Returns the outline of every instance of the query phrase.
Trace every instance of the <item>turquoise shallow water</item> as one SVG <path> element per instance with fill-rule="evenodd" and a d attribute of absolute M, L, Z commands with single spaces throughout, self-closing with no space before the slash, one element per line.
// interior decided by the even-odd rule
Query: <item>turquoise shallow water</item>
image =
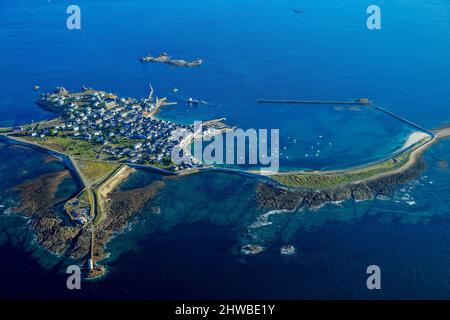
<path fill-rule="evenodd" d="M 69 32 L 65 27 L 65 10 L 70 1 L 5 1 L 0 2 L 0 72 L 0 126 L 24 123 L 51 117 L 33 104 L 38 94 L 31 89 L 37 83 L 45 93 L 59 84 L 77 90 L 82 84 L 135 97 L 147 96 L 147 83 L 152 82 L 159 95 L 181 100 L 190 96 L 208 101 L 210 105 L 168 107 L 159 115 L 163 118 L 183 122 L 226 116 L 229 124 L 247 128 L 279 128 L 288 159 L 281 160 L 285 168 L 332 168 L 357 164 L 381 158 L 400 148 L 412 129 L 372 109 L 338 111 L 329 106 L 257 105 L 256 98 L 352 99 L 365 97 L 428 128 L 450 122 L 449 96 L 450 46 L 449 4 L 444 1 L 391 1 L 382 3 L 382 31 L 374 32 L 365 29 L 366 4 L 350 1 L 211 1 L 206 4 L 200 1 L 117 1 L 79 1 L 83 19 L 81 32 Z M 404 186 L 390 199 L 326 206 L 317 211 L 270 215 L 271 224 L 248 232 L 249 228 L 265 211 L 255 208 L 254 180 L 232 175 L 206 173 L 166 182 L 166 187 L 135 221 L 131 230 L 111 241 L 110 273 L 106 281 L 86 284 L 81 292 L 68 292 L 65 288 L 64 266 L 69 263 L 45 252 L 34 242 L 25 220 L 3 212 L 17 200 L 9 188 L 23 181 L 58 168 L 56 164 L 43 164 L 41 156 L 35 152 L 0 146 L 0 205 L 0 260 L 9 262 L 0 266 L 0 296 L 12 298 L 114 298 L 335 298 L 448 298 L 449 197 L 449 171 L 438 169 L 437 160 L 448 160 L 449 142 L 432 147 L 427 154 L 428 168 L 421 178 Z M 141 64 L 136 59 L 147 53 L 167 52 L 176 58 L 205 58 L 205 64 L 195 69 L 178 69 L 163 65 Z M 370 293 L 365 286 L 365 268 L 376 263 L 382 268 L 383 291 Z M 256 239 L 267 248 L 263 254 L 250 257 L 237 254 L 240 246 Z M 121 187 L 130 189 L 161 178 L 140 171 Z M 319 135 L 333 146 L 323 147 L 319 158 L 304 159 L 305 151 L 319 141 Z M 279 247 L 286 244 L 294 244 L 300 253 L 294 257 L 279 256 Z M 154 206 L 162 208 L 157 217 L 151 213 Z M 71 182 L 60 193 L 72 191 Z M 297 7 L 305 11 L 299 15 L 293 12 Z M 177 95 L 171 94 L 173 88 L 180 88 Z"/>
<path fill-rule="evenodd" d="M 448 251 L 450 221 L 448 215 L 449 170 L 439 169 L 437 160 L 448 159 L 450 145 L 447 141 L 430 149 L 426 156 L 428 167 L 421 178 L 400 186 L 392 197 L 362 202 L 349 201 L 339 204 L 329 204 L 317 211 L 278 212 L 271 215 L 267 225 L 256 228 L 251 227 L 267 210 L 255 209 L 254 180 L 231 174 L 205 173 L 172 180 L 140 170 L 121 186 L 122 190 L 143 186 L 157 179 L 165 180 L 166 186 L 133 221 L 126 232 L 115 237 L 108 245 L 111 255 L 107 260 L 109 271 L 107 279 L 99 282 L 84 282 L 81 292 L 71 292 L 65 289 L 65 267 L 72 262 L 51 255 L 36 244 L 25 220 L 15 215 L 0 213 L 0 258 L 10 263 L 0 265 L 1 296 L 11 298 L 43 298 L 166 299 L 272 298 L 277 299 L 395 298 L 414 299 L 449 298 L 447 265 L 450 258 Z M 22 161 L 26 175 L 10 170 L 12 159 L 3 160 L 1 190 L 39 174 L 58 169 L 56 163 L 44 165 L 40 154 L 34 151 L 18 150 L 2 145 L 0 150 Z M 382 272 L 382 290 L 377 292 L 367 290 L 365 286 L 366 275 L 365 270 L 371 264 L 380 265 Z M 239 255 L 240 246 L 248 243 L 259 243 L 266 250 L 257 256 Z M 0 203 L 7 208 L 15 202 L 14 193 L 3 191 L 0 196 Z M 293 256 L 280 256 L 280 245 L 296 245 L 297 254 Z M 162 210 L 158 216 L 152 212 L 157 206 Z M 32 171 L 37 167 L 41 168 L 39 172 Z"/>

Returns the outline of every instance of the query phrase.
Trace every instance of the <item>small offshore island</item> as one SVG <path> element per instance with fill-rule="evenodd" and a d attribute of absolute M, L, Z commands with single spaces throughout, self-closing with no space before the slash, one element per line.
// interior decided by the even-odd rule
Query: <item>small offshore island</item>
<path fill-rule="evenodd" d="M 15 211 L 24 213 L 31 221 L 31 228 L 36 232 L 38 242 L 52 253 L 72 257 L 87 267 L 86 278 L 91 279 L 103 276 L 107 270 L 99 262 L 106 257 L 105 246 L 113 235 L 124 230 L 131 218 L 141 210 L 165 185 L 163 181 L 156 181 L 146 187 L 119 192 L 117 187 L 137 169 L 147 169 L 163 175 L 180 175 L 215 169 L 199 163 L 177 165 L 171 162 L 171 151 L 176 146 L 188 147 L 193 140 L 199 138 L 193 127 L 160 120 L 155 117 L 161 107 L 176 104 L 154 97 L 151 85 L 149 97 L 143 99 L 121 98 L 114 94 L 83 87 L 80 92 L 71 92 L 59 86 L 53 93 L 43 94 L 37 103 L 43 108 L 57 114 L 56 118 L 19 127 L 0 129 L 0 134 L 14 143 L 26 145 L 63 160 L 67 170 L 44 175 L 13 188 L 20 194 L 21 204 Z M 430 132 L 420 132 L 403 151 L 383 161 L 345 170 L 280 172 L 266 177 L 262 173 L 234 169 L 229 172 L 254 176 L 261 180 L 256 187 L 256 199 L 260 208 L 292 210 L 302 207 L 313 208 L 325 203 L 350 199 L 361 200 L 371 199 L 378 194 L 388 194 L 395 186 L 418 176 L 425 167 L 422 155 L 431 145 L 450 135 L 450 125 Z M 64 201 L 64 210 L 72 223 L 65 223 L 55 212 L 55 192 L 66 176 L 72 176 L 79 186 L 77 193 Z M 204 122 L 200 135 L 211 136 L 222 134 L 230 128 L 219 119 Z M 256 254 L 264 249 L 257 246 L 249 245 L 242 250 L 242 254 Z M 173 134 L 177 129 L 188 132 L 186 138 L 173 139 Z M 220 167 L 220 171 L 229 171 Z"/>
<path fill-rule="evenodd" d="M 201 59 L 197 59 L 192 61 L 188 61 L 183 59 L 174 59 L 170 57 L 167 53 L 163 53 L 156 57 L 154 57 L 148 53 L 148 55 L 141 58 L 140 61 L 143 63 L 150 62 L 167 64 L 178 67 L 188 67 L 188 68 L 200 66 L 203 62 L 203 60 Z"/>

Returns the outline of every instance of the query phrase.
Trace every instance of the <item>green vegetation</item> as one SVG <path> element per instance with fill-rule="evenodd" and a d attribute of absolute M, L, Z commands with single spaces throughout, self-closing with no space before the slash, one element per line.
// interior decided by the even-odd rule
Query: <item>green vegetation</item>
<path fill-rule="evenodd" d="M 84 190 L 81 194 L 74 198 L 66 202 L 64 206 L 65 209 L 67 214 L 69 215 L 72 220 L 76 220 L 76 218 L 75 217 L 80 215 L 78 212 L 83 209 L 89 209 L 90 207 L 87 194 L 86 196 Z"/>
<path fill-rule="evenodd" d="M 335 187 L 339 185 L 343 185 L 367 179 L 376 175 L 382 174 L 399 168 L 406 164 L 410 157 L 410 151 L 397 157 L 386 161 L 363 168 L 348 171 L 344 173 L 322 174 L 309 174 L 305 173 L 299 174 L 281 174 L 272 176 L 273 179 L 286 186 L 293 187 L 301 187 L 311 189 L 323 189 Z"/>
<path fill-rule="evenodd" d="M 87 203 L 89 202 L 89 198 L 88 193 L 86 190 L 83 190 L 78 196 L 78 198 L 79 200 Z"/>
<path fill-rule="evenodd" d="M 144 143 L 145 141 L 145 139 L 132 139 L 123 137 L 120 137 L 113 139 L 111 143 L 111 146 L 119 146 L 128 147 L 132 148 L 135 144 L 139 142 Z"/>
<path fill-rule="evenodd" d="M 156 168 L 162 169 L 170 171 L 173 169 L 171 168 L 177 165 L 172 161 L 173 160 L 169 157 L 165 157 L 167 158 L 163 158 L 161 162 L 155 162 L 149 161 L 143 164 L 147 165 L 152 166 Z"/>
<path fill-rule="evenodd" d="M 72 156 L 90 160 L 96 160 L 106 158 L 101 152 L 102 149 L 101 146 L 94 143 L 73 138 L 56 136 L 58 137 L 50 137 L 38 138 L 24 137 L 24 138 L 34 142 L 36 142 L 43 146 L 59 152 L 67 154 Z"/>
<path fill-rule="evenodd" d="M 85 178 L 87 183 L 91 185 L 99 183 L 106 178 L 120 166 L 119 164 L 111 162 L 99 161 L 95 161 L 83 160 L 75 159 L 76 164 L 79 169 Z"/>
<path fill-rule="evenodd" d="M 94 195 L 96 202 L 96 206 L 95 211 L 96 209 L 96 215 L 93 222 L 95 226 L 99 224 L 106 219 L 106 215 L 101 204 L 101 200 L 99 195 L 98 193 L 98 189 L 96 189 L 94 193 Z"/>

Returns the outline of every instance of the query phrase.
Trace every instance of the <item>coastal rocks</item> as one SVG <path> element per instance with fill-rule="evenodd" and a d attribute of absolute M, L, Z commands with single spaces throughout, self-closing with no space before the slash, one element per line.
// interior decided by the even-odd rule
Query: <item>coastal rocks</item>
<path fill-rule="evenodd" d="M 359 193 L 357 189 L 342 188 L 319 190 L 297 189 L 294 190 L 282 188 L 269 184 L 259 183 L 257 186 L 257 198 L 259 206 L 263 208 L 274 209 L 294 210 L 300 207 L 314 208 L 328 202 L 334 202 L 346 200 L 356 195 L 361 200 L 363 192 Z"/>
<path fill-rule="evenodd" d="M 33 219 L 31 225 L 32 229 L 36 231 L 37 241 L 44 247 L 51 252 L 59 255 L 63 255 L 67 250 L 69 248 L 72 241 L 78 234 L 80 230 L 80 228 L 64 225 L 60 219 L 56 217 L 45 216 L 37 219 Z"/>
<path fill-rule="evenodd" d="M 67 95 L 70 93 L 63 87 L 56 87 L 54 91 L 55 94 L 62 95 Z"/>
<path fill-rule="evenodd" d="M 317 190 L 305 189 L 301 188 L 295 189 L 291 189 L 272 184 L 264 183 L 258 183 L 256 189 L 258 205 L 262 208 L 274 210 L 276 209 L 293 210 L 301 207 L 305 207 L 309 209 L 317 208 L 326 203 L 338 202 L 351 199 L 358 201 L 370 200 L 377 196 L 387 196 L 392 194 L 396 187 L 400 184 L 411 180 L 419 176 L 426 167 L 424 160 L 422 158 L 418 158 L 414 165 L 400 173 L 398 173 L 355 184 L 350 184 L 328 189 Z"/>
<path fill-rule="evenodd" d="M 172 59 L 168 54 L 164 53 L 162 53 L 162 54 L 156 57 L 154 57 L 150 55 L 148 55 L 140 59 L 141 62 L 144 63 L 148 62 L 163 63 L 169 64 L 178 67 L 194 67 L 199 66 L 203 63 L 203 59 L 197 59 L 192 61 L 188 61 L 183 59 Z"/>
<path fill-rule="evenodd" d="M 250 229 L 255 229 L 270 225 L 273 223 L 270 221 L 270 217 L 273 215 L 291 213 L 295 211 L 293 210 L 272 210 L 268 212 L 263 214 L 257 218 L 257 220 L 247 227 Z"/>
<path fill-rule="evenodd" d="M 371 200 L 374 198 L 374 194 L 372 189 L 366 184 L 362 183 L 355 186 L 355 187 L 351 189 L 351 196 L 354 200 L 358 201 Z M 346 199 L 341 199 L 344 200 Z"/>
<path fill-rule="evenodd" d="M 256 188 L 258 204 L 261 208 L 278 209 L 293 210 L 300 206 L 304 198 L 303 192 L 290 192 L 284 189 L 278 188 L 269 184 L 262 183 L 258 183 Z"/>
<path fill-rule="evenodd" d="M 254 245 L 248 244 L 249 245 L 244 245 L 241 249 L 241 254 L 248 255 L 254 255 L 259 253 L 263 251 L 264 249 L 263 247 L 258 245 Z"/>
<path fill-rule="evenodd" d="M 79 260 L 85 259 L 88 257 L 90 250 L 91 233 L 89 230 L 85 229 L 81 229 L 79 233 L 74 239 L 70 250 L 70 254 L 72 258 Z"/>
<path fill-rule="evenodd" d="M 100 265 L 99 266 L 95 266 L 90 270 L 89 271 L 86 277 L 89 280 L 93 280 L 102 277 L 106 274 L 106 269 L 104 266 Z"/>
<path fill-rule="evenodd" d="M 154 197 L 159 190 L 165 186 L 164 182 L 158 180 L 145 187 L 137 189 L 133 189 L 124 191 L 115 191 L 110 193 L 109 196 L 110 201 L 109 204 L 109 213 L 120 216 L 125 215 L 129 215 L 135 213 L 141 209 L 150 199 Z"/>
<path fill-rule="evenodd" d="M 156 181 L 142 188 L 123 191 L 113 191 L 107 194 L 108 200 L 105 206 L 105 219 L 95 224 L 94 228 L 85 228 L 81 225 L 66 219 L 61 219 L 60 215 L 55 208 L 55 204 L 67 199 L 55 199 L 55 195 L 63 180 L 70 177 L 70 173 L 66 170 L 42 175 L 33 180 L 20 184 L 11 190 L 20 194 L 20 206 L 13 209 L 11 213 L 21 213 L 29 218 L 31 229 L 35 232 L 37 242 L 51 252 L 59 256 L 71 257 L 84 263 L 91 258 L 91 239 L 94 238 L 94 250 L 92 254 L 94 261 L 100 261 L 106 257 L 105 246 L 114 234 L 123 231 L 134 215 L 141 211 L 144 206 L 148 203 L 165 184 L 161 181 Z M 104 274 L 105 270 L 101 265 L 96 265 L 94 269 L 88 274 L 88 278 L 94 278 Z"/>
<path fill-rule="evenodd" d="M 407 169 L 400 173 L 395 174 L 368 181 L 367 185 L 372 191 L 378 195 L 383 195 L 387 196 L 391 195 L 399 184 L 404 183 L 419 177 L 422 172 L 426 169 L 426 165 L 425 161 L 422 157 L 418 157 L 413 165 Z"/>
<path fill-rule="evenodd" d="M 46 174 L 17 186 L 12 190 L 20 193 L 21 205 L 11 210 L 16 213 L 21 213 L 27 216 L 30 220 L 30 227 L 35 231 L 37 241 L 45 248 L 55 254 L 62 255 L 68 250 L 73 240 L 80 232 L 81 228 L 78 226 L 74 226 L 66 224 L 59 218 L 54 209 L 55 201 L 55 194 L 62 181 L 70 176 L 68 170 L 63 170 L 57 172 Z"/>
<path fill-rule="evenodd" d="M 30 181 L 27 181 L 13 188 L 12 191 L 16 191 L 20 193 L 21 201 L 21 206 L 13 209 L 16 212 L 22 212 L 29 217 L 38 216 L 43 217 L 52 213 L 54 197 L 56 191 L 61 182 L 70 176 L 70 172 L 66 170 L 56 172 L 42 175 L 35 179 Z"/>
<path fill-rule="evenodd" d="M 152 213 L 156 215 L 160 215 L 161 213 L 161 208 L 159 207 L 152 207 L 151 209 Z"/>
<path fill-rule="evenodd" d="M 286 246 L 282 246 L 280 249 L 280 254 L 283 255 L 292 255 L 296 253 L 296 248 L 292 245 L 288 245 Z"/>
<path fill-rule="evenodd" d="M 106 218 L 101 222 L 97 226 L 95 234 L 95 241 L 96 245 L 94 251 L 95 260 L 98 261 L 104 259 L 106 255 L 104 248 L 109 239 L 115 234 L 123 231 L 129 223 L 132 217 L 141 211 L 144 207 L 157 193 L 161 189 L 166 185 L 163 181 L 156 181 L 142 188 L 123 191 L 114 191 L 108 194 L 108 201 L 106 204 Z"/>
<path fill-rule="evenodd" d="M 164 185 L 163 181 L 158 181 L 142 188 L 123 191 L 113 191 L 107 194 L 107 202 L 105 210 L 106 218 L 96 224 L 94 235 L 94 246 L 93 257 L 97 263 L 107 257 L 107 253 L 104 248 L 112 236 L 123 231 L 130 222 L 132 217 L 136 214 L 141 211 L 144 206 L 149 202 Z M 84 228 L 74 240 L 70 250 L 72 257 L 79 260 L 87 258 L 90 251 L 91 238 L 92 236 L 91 231 Z M 95 278 L 97 273 L 94 268 L 94 273 L 87 275 L 91 278 Z M 95 265 L 100 268 L 102 265 Z"/>
<path fill-rule="evenodd" d="M 449 166 L 448 161 L 444 160 L 440 160 L 439 162 L 438 160 L 438 166 L 441 170 L 445 170 L 448 169 Z"/>

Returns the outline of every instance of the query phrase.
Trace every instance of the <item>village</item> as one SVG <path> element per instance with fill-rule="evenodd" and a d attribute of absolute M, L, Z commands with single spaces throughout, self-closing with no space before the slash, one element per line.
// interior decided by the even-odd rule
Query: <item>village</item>
<path fill-rule="evenodd" d="M 184 131 L 186 136 L 193 136 L 194 127 L 190 125 L 182 125 L 155 118 L 154 116 L 162 106 L 177 104 L 163 99 L 153 98 L 153 89 L 150 85 L 151 90 L 148 98 L 137 99 L 131 98 L 119 98 L 114 94 L 83 87 L 81 92 L 72 93 L 61 87 L 57 87 L 53 93 L 42 94 L 37 103 L 44 109 L 57 113 L 61 115 L 55 120 L 38 123 L 27 128 L 16 128 L 16 134 L 38 139 L 65 138 L 88 142 L 90 144 L 101 147 L 96 156 L 97 160 L 113 161 L 133 164 L 148 165 L 154 165 L 175 171 L 197 167 L 201 167 L 202 163 L 193 163 L 174 164 L 171 159 L 171 152 L 174 147 L 185 141 L 174 132 Z M 205 133 L 209 128 L 205 124 L 202 129 Z"/>

